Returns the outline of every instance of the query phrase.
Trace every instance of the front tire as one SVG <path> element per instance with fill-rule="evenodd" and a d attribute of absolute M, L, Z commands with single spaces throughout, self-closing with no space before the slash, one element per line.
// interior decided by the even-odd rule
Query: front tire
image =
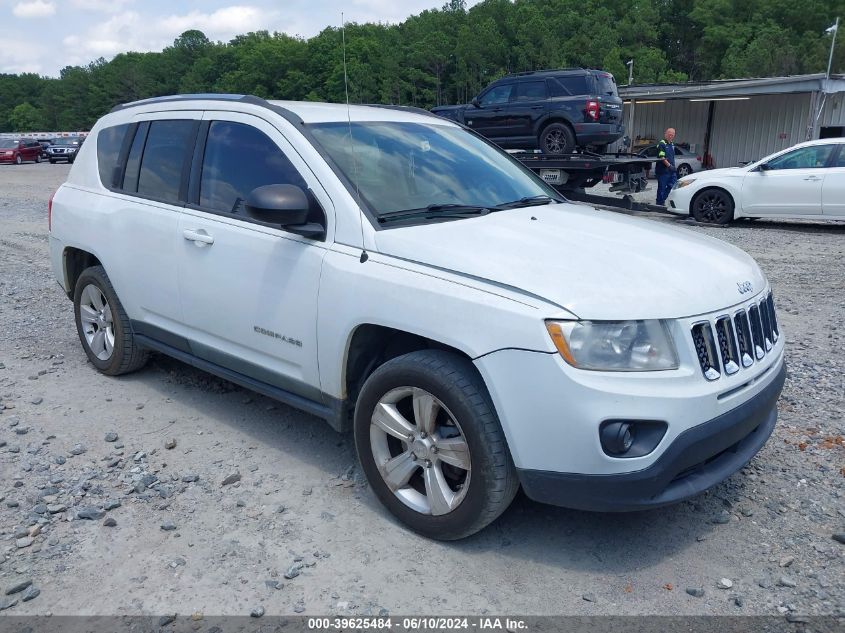
<path fill-rule="evenodd" d="M 103 267 L 95 266 L 83 271 L 76 283 L 74 295 L 74 309 L 77 331 L 84 350 L 92 364 L 102 373 L 113 376 L 129 373 L 141 368 L 148 360 L 148 351 L 140 347 L 135 340 L 128 318 Z"/>
<path fill-rule="evenodd" d="M 548 154 L 562 154 L 574 152 L 576 146 L 576 142 L 574 133 L 567 125 L 559 123 L 552 123 L 545 128 L 540 135 L 539 142 L 540 147 L 543 153 Z"/>
<path fill-rule="evenodd" d="M 424 350 L 410 353 L 391 360 L 379 367 L 365 382 L 356 405 L 354 428 L 356 449 L 363 469 L 377 497 L 401 522 L 422 535 L 439 540 L 457 540 L 479 531 L 499 516 L 510 504 L 518 488 L 518 480 L 502 430 L 483 380 L 469 360 L 453 353 L 437 350 Z"/>
<path fill-rule="evenodd" d="M 21 155 L 19 154 L 17 154 L 15 158 L 15 164 L 17 165 L 21 165 L 23 161 Z"/>
<path fill-rule="evenodd" d="M 715 188 L 705 189 L 696 195 L 692 202 L 692 216 L 697 222 L 711 224 L 725 225 L 729 223 L 733 220 L 734 212 L 734 202 L 730 195 L 724 190 Z"/>
<path fill-rule="evenodd" d="M 686 164 L 682 164 L 677 167 L 677 174 L 678 178 L 684 177 L 692 173 L 692 169 L 690 165 Z"/>

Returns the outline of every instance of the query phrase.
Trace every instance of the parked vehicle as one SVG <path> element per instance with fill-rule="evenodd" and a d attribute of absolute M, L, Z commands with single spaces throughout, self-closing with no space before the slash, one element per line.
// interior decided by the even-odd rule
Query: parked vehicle
<path fill-rule="evenodd" d="M 696 495 L 741 469 L 761 448 L 774 428 L 785 371 L 783 342 L 769 284 L 756 262 L 737 248 L 695 233 L 566 202 L 530 170 L 489 142 L 454 123 L 416 109 L 270 101 L 238 95 L 160 97 L 118 107 L 97 122 L 64 183 L 49 202 L 50 252 L 56 279 L 72 301 L 78 335 L 92 366 L 110 376 L 142 368 L 150 350 L 159 351 L 323 418 L 337 430 L 352 429 L 361 465 L 377 497 L 401 522 L 429 537 L 454 540 L 480 530 L 506 509 L 520 485 L 531 499 L 579 509 L 625 511 L 666 505 Z"/>
<path fill-rule="evenodd" d="M 773 218 L 845 220 L 845 138 L 828 138 L 799 144 L 742 167 L 709 170 L 680 179 L 667 199 L 667 211 L 691 216 L 700 222 L 724 224 L 739 218 Z"/>
<path fill-rule="evenodd" d="M 545 153 L 556 154 L 573 152 L 578 148 L 589 148 L 601 153 L 610 144 L 623 136 L 622 105 L 613 76 L 605 71 L 582 69 L 525 72 L 507 76 L 492 83 L 467 105 L 434 107 L 431 111 L 440 116 L 463 123 L 502 147 L 509 149 L 539 149 Z"/>
<path fill-rule="evenodd" d="M 48 155 L 51 165 L 63 160 L 73 164 L 77 153 L 82 144 L 85 139 L 82 137 L 58 137 L 53 144 L 48 150 Z"/>
<path fill-rule="evenodd" d="M 676 144 L 675 149 L 675 162 L 678 179 L 695 172 L 703 170 L 701 157 L 695 155 L 689 150 Z M 658 148 L 656 144 L 644 148 L 637 153 L 638 156 L 651 158 L 656 160 L 658 152 Z"/>
<path fill-rule="evenodd" d="M 26 139 L 16 139 L 0 138 L 0 163 L 8 163 L 20 165 L 24 162 L 34 162 L 39 163 L 41 160 L 41 146 L 37 141 Z"/>

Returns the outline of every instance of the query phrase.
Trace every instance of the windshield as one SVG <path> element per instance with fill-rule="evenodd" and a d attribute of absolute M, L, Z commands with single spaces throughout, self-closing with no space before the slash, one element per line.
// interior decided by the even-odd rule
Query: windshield
<path fill-rule="evenodd" d="M 356 185 L 362 197 L 377 216 L 403 211 L 430 207 L 463 206 L 491 207 L 541 195 L 559 200 L 558 194 L 508 155 L 463 129 L 444 125 L 397 122 L 335 122 L 310 125 L 319 143 L 350 182 Z M 350 126 L 354 142 L 350 143 Z"/>
<path fill-rule="evenodd" d="M 61 138 L 56 140 L 55 143 L 57 145 L 77 145 L 80 143 L 80 139 L 77 137 L 69 137 L 67 138 Z"/>
<path fill-rule="evenodd" d="M 10 149 L 17 148 L 19 141 L 15 139 L 0 139 L 0 149 Z"/>

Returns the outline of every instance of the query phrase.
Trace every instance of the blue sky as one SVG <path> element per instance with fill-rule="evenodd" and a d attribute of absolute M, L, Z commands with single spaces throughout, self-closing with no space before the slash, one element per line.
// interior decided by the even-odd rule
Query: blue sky
<path fill-rule="evenodd" d="M 340 25 L 342 10 L 347 22 L 398 22 L 425 9 L 441 7 L 446 0 L 0 0 L 0 30 L 3 34 L 3 51 L 0 57 L 0 73 L 32 72 L 55 77 L 64 66 L 85 64 L 99 57 L 110 59 L 118 53 L 128 51 L 158 51 L 170 44 L 181 33 L 189 29 L 200 29 L 213 41 L 227 41 L 238 34 L 259 30 L 277 31 L 307 37 L 315 35 L 328 25 Z M 467 7 L 475 4 L 480 0 L 468 0 Z"/>

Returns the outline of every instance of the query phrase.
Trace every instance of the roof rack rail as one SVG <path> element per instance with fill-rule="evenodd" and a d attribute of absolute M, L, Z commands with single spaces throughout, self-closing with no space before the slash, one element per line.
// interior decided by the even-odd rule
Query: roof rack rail
<path fill-rule="evenodd" d="M 252 95 L 217 93 L 198 93 L 196 94 L 169 95 L 148 98 L 114 106 L 109 112 L 114 112 L 131 107 L 161 103 L 198 100 L 210 100 L 249 103 L 256 105 L 261 105 L 265 106 L 269 105 L 266 100 L 260 98 Z"/>

